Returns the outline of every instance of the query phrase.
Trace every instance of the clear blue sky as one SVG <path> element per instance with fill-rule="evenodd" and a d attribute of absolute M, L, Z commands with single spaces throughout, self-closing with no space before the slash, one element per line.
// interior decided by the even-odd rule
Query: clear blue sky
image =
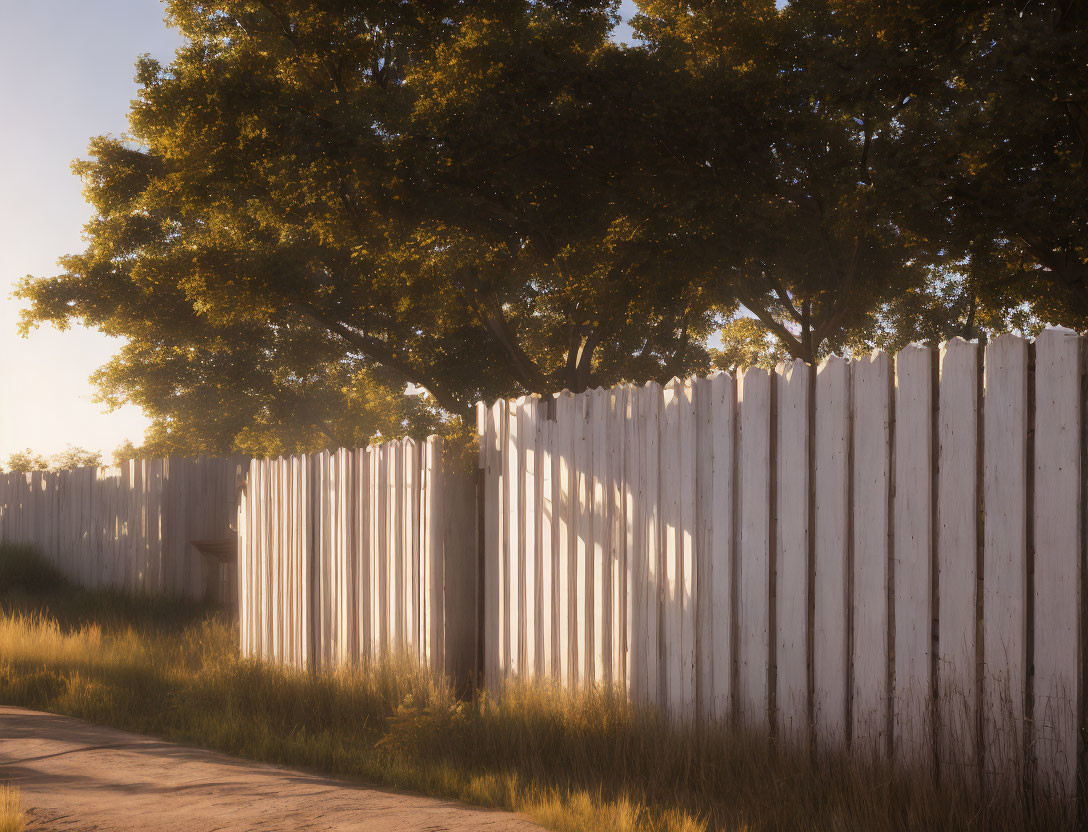
<path fill-rule="evenodd" d="M 117 350 L 117 342 L 83 328 L 60 333 L 51 328 L 37 329 L 26 339 L 17 336 L 18 307 L 9 295 L 14 284 L 25 275 L 55 275 L 57 258 L 83 248 L 81 232 L 91 213 L 82 197 L 80 181 L 70 172 L 71 161 L 84 155 L 91 136 L 124 133 L 130 100 L 135 96 L 134 60 L 145 51 L 167 62 L 180 42 L 176 33 L 165 26 L 160 0 L 0 0 L 0 308 L 0 466 L 12 451 L 29 447 L 46 455 L 73 444 L 110 454 L 125 438 L 140 442 L 146 421 L 135 406 L 108 413 L 92 400 L 95 392 L 87 377 Z M 622 25 L 616 39 L 630 41 L 630 29 Z M 634 13 L 633 0 L 623 0 L 624 16 Z"/>

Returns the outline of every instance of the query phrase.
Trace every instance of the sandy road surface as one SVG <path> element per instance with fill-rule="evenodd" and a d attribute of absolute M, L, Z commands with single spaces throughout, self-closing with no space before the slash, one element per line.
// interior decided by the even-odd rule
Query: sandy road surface
<path fill-rule="evenodd" d="M 353 832 L 539 832 L 539 827 L 516 815 L 467 807 L 453 802 L 357 786 L 301 772 L 253 763 L 41 712 L 0 705 L 0 778 L 20 787 L 24 803 L 31 809 L 31 828 L 56 832 L 214 832 L 262 832 L 274 830 L 341 830 Z"/>

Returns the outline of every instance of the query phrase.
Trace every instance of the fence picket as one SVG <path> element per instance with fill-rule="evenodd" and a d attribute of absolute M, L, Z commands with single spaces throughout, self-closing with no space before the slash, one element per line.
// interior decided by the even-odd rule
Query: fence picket
<path fill-rule="evenodd" d="M 1016 336 L 1002 335 L 989 344 L 986 351 L 984 443 L 985 558 L 983 591 L 984 669 L 982 697 L 984 762 L 987 771 L 1005 770 L 1023 756 L 1026 678 L 1028 534 L 1026 487 L 1027 481 L 1029 415 L 1028 384 L 1029 342 Z"/>
<path fill-rule="evenodd" d="M 1068 793 L 1075 787 L 1077 772 L 1079 674 L 1080 639 L 1082 519 L 1080 513 L 1082 495 L 1081 444 L 1084 427 L 1081 409 L 1081 385 L 1084 372 L 1082 339 L 1072 330 L 1048 328 L 1036 340 L 1034 491 L 1034 638 L 1033 745 L 1037 765 L 1059 790 Z"/>
<path fill-rule="evenodd" d="M 540 484 L 539 457 L 539 431 L 537 427 L 538 397 L 530 396 L 520 400 L 518 411 L 518 426 L 521 485 L 520 498 L 522 502 L 520 544 L 523 558 L 519 564 L 522 578 L 519 589 L 520 633 L 519 643 L 520 671 L 526 678 L 533 678 L 540 673 L 538 643 L 541 613 L 538 596 L 540 564 L 538 554 L 540 530 L 539 526 Z"/>
<path fill-rule="evenodd" d="M 578 658 L 574 643 L 576 637 L 577 619 L 574 603 L 576 594 L 573 588 L 576 575 L 576 559 L 571 555 L 576 546 L 577 495 L 574 462 L 574 449 L 577 424 L 574 396 L 568 391 L 562 391 L 556 399 L 556 418 L 558 511 L 558 567 L 557 580 L 558 606 L 557 651 L 560 681 L 565 687 L 579 676 L 574 666 Z"/>
<path fill-rule="evenodd" d="M 798 360 L 780 370 L 777 407 L 776 484 L 777 527 L 775 537 L 776 605 L 776 702 L 778 735 L 785 741 L 799 745 L 807 738 L 808 714 L 808 677 L 809 545 L 810 523 L 809 513 L 810 475 L 810 367 Z"/>
<path fill-rule="evenodd" d="M 611 531 L 610 514 L 610 502 L 606 499 L 609 457 L 608 432 L 609 390 L 598 388 L 592 392 L 594 403 L 591 480 L 592 500 L 591 538 L 592 542 L 589 630 L 591 661 L 588 676 L 592 684 L 605 687 L 610 681 L 606 673 L 611 667 L 606 668 L 605 657 L 611 641 L 610 623 L 607 616 L 606 599 L 609 595 L 611 571 L 606 562 Z"/>
<path fill-rule="evenodd" d="M 540 508 L 538 556 L 540 561 L 539 579 L 541 620 L 541 630 L 538 638 L 540 671 L 541 678 L 556 680 L 556 605 L 557 560 L 555 556 L 555 532 L 558 526 L 555 451 L 555 400 L 544 400 L 540 405 L 538 426 L 540 439 L 539 446 Z"/>
<path fill-rule="evenodd" d="M 895 685 L 894 696 L 894 749 L 897 756 L 906 761 L 922 763 L 932 752 L 930 725 L 931 669 L 931 651 L 934 613 L 933 585 L 934 541 L 934 437 L 933 433 L 935 352 L 912 345 L 900 352 L 896 360 L 895 411 L 894 556 Z"/>
<path fill-rule="evenodd" d="M 852 740 L 857 747 L 876 753 L 886 752 L 888 739 L 888 694 L 890 613 L 888 600 L 891 524 L 891 392 L 893 379 L 891 361 L 887 353 L 877 352 L 854 364 L 853 407 L 853 475 L 854 515 L 853 558 Z"/>
<path fill-rule="evenodd" d="M 609 437 L 608 471 L 605 495 L 610 514 L 610 524 L 606 557 L 608 591 L 605 604 L 607 612 L 606 677 L 610 686 L 626 690 L 624 665 L 625 633 L 625 610 L 623 600 L 625 593 L 626 530 L 624 485 L 626 388 L 622 386 L 610 390 L 607 428 Z"/>
<path fill-rule="evenodd" d="M 639 552 L 640 570 L 643 574 L 644 588 L 640 605 L 643 621 L 643 637 L 640 641 L 639 654 L 643 670 L 640 676 L 645 703 L 665 708 L 666 704 L 662 655 L 664 585 L 663 546 L 664 534 L 661 495 L 661 441 L 663 437 L 664 391 L 656 382 L 648 382 L 641 392 L 640 411 L 643 432 L 641 436 L 645 446 L 640 474 L 643 505 L 642 517 L 644 546 Z"/>
<path fill-rule="evenodd" d="M 832 355 L 817 369 L 815 389 L 814 510 L 814 536 L 813 720 L 822 747 L 843 746 L 848 735 L 847 716 L 849 681 L 849 660 L 850 552 L 852 505 L 851 476 L 851 418 L 850 411 L 852 367 L 845 359 Z"/>
<path fill-rule="evenodd" d="M 681 449 L 681 424 L 680 415 L 683 383 L 674 377 L 664 388 L 663 397 L 661 439 L 661 479 L 663 580 L 664 594 L 661 653 L 665 679 L 663 706 L 672 717 L 680 718 L 683 707 L 683 684 L 682 621 L 683 613 L 682 578 L 683 535 L 681 507 L 681 468 L 684 456 Z"/>
<path fill-rule="evenodd" d="M 737 565 L 738 595 L 737 619 L 738 625 L 738 704 L 740 716 L 744 723 L 756 728 L 767 725 L 769 697 L 768 674 L 769 670 L 770 612 L 771 525 L 770 502 L 772 479 L 770 474 L 773 382 L 773 376 L 763 369 L 751 368 L 741 375 L 738 394 L 740 475 L 739 492 L 739 543 Z"/>
<path fill-rule="evenodd" d="M 976 769 L 976 611 L 978 569 L 979 467 L 980 354 L 978 346 L 956 337 L 941 349 L 939 389 L 938 534 L 938 633 L 937 694 L 938 748 L 941 764 L 950 775 L 961 779 L 972 778 Z"/>

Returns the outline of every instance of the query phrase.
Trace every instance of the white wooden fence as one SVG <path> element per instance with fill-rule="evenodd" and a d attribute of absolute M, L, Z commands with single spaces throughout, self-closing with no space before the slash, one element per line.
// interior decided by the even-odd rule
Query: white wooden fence
<path fill-rule="evenodd" d="M 241 643 L 243 652 L 300 666 L 328 666 L 405 652 L 465 683 L 473 678 L 476 664 L 476 509 L 474 480 L 443 460 L 442 439 L 433 436 L 420 444 L 408 438 L 360 449 L 276 459 L 253 460 L 238 511 Z"/>
<path fill-rule="evenodd" d="M 550 679 L 568 687 L 611 686 L 680 720 L 731 720 L 766 729 L 783 740 L 940 763 L 942 776 L 1002 775 L 1026 765 L 1061 790 L 1071 791 L 1078 776 L 1083 705 L 1086 430 L 1084 337 L 1050 328 L 1034 342 L 1004 334 L 985 348 L 956 339 L 939 350 L 910 347 L 893 359 L 887 354 L 726 375 L 479 405 L 481 504 L 473 480 L 444 462 L 438 438 L 250 463 L 240 502 L 234 503 L 243 464 L 238 459 L 148 460 L 108 469 L 0 476 L 0 540 L 33 543 L 70 576 L 88 585 L 195 596 L 206 590 L 193 540 L 224 540 L 237 528 L 240 641 L 245 653 L 315 668 L 404 650 L 466 682 L 481 650 L 485 685 L 496 690 L 509 678 Z"/>
<path fill-rule="evenodd" d="M 81 585 L 200 599 L 210 594 L 227 599 L 222 587 L 233 588 L 226 566 L 204 558 L 191 542 L 232 540 L 237 491 L 244 468 L 244 457 L 171 457 L 166 459 L 134 460 L 117 467 L 88 467 L 65 471 L 0 474 L 0 542 L 33 544 L 64 574 Z"/>
<path fill-rule="evenodd" d="M 938 748 L 943 775 L 975 776 L 978 769 L 1006 772 L 1026 761 L 1067 790 L 1075 783 L 1081 713 L 1084 425 L 1084 340 L 1068 330 L 1049 329 L 1034 343 L 1004 334 L 985 349 L 957 338 L 938 351 L 911 346 L 893 359 L 882 352 L 853 361 L 832 357 L 815 370 L 799 361 L 773 372 L 752 368 L 735 379 L 727 375 L 495 403 L 478 409 L 484 508 L 484 674 L 491 689 L 512 677 L 552 679 L 570 687 L 609 684 L 680 719 L 736 719 L 794 740 L 928 762 Z"/>

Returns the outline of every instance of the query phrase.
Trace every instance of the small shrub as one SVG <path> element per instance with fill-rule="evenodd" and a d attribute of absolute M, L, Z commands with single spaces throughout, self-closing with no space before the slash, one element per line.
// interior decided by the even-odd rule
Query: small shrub
<path fill-rule="evenodd" d="M 0 832 L 22 832 L 26 827 L 26 816 L 22 808 L 18 789 L 9 785 L 0 784 Z"/>
<path fill-rule="evenodd" d="M 34 595 L 42 595 L 67 588 L 68 580 L 32 546 L 20 544 L 0 544 L 0 597 L 16 592 Z"/>
<path fill-rule="evenodd" d="M 53 670 L 44 669 L 26 670 L 22 672 L 15 672 L 11 666 L 0 667 L 0 699 L 6 702 L 20 702 L 31 708 L 47 710 L 55 706 L 56 702 L 68 689 L 67 678 Z"/>

